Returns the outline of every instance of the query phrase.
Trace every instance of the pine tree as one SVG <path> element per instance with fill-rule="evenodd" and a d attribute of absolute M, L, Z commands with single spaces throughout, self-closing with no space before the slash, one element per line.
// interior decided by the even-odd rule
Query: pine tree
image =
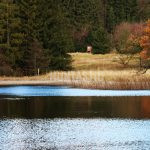
<path fill-rule="evenodd" d="M 129 22 L 133 21 L 132 22 L 137 20 L 137 0 L 131 0 L 133 1 L 129 0 L 125 0 L 127 1 L 124 1 L 124 7 L 126 16 L 125 20 L 126 18 L 126 21 L 131 21 Z"/>
<path fill-rule="evenodd" d="M 106 24 L 107 31 L 110 33 L 112 33 L 115 26 L 115 16 L 114 12 L 113 7 L 108 5 L 107 7 L 107 11 Z"/>
<path fill-rule="evenodd" d="M 18 1 L 18 3 L 20 10 L 21 26 L 22 32 L 24 35 L 24 39 L 23 43 L 22 48 L 24 52 L 23 54 L 22 65 L 26 74 L 33 75 L 31 74 L 36 74 L 38 68 L 42 68 L 43 66 L 41 62 L 42 60 L 42 63 L 44 59 L 46 59 L 42 44 L 39 40 L 39 30 L 38 19 L 37 15 L 38 15 L 37 9 L 38 5 L 38 1 L 36 0 L 30 0 L 32 1 L 24 0 L 20 0 L 22 1 Z M 45 64 L 44 66 L 46 65 L 46 61 L 44 64 Z"/>
<path fill-rule="evenodd" d="M 71 50 L 73 47 L 72 39 L 69 32 L 68 28 L 68 21 L 65 16 L 65 14 L 62 8 L 59 4 L 57 0 L 43 0 L 41 4 L 39 10 L 40 8 L 39 12 L 42 12 L 40 17 L 41 27 L 39 33 L 40 40 L 43 44 L 44 49 L 46 49 L 48 58 L 49 66 L 50 69 L 55 70 L 67 70 L 71 68 L 70 66 L 71 64 L 71 57 L 67 54 L 69 50 Z"/>
<path fill-rule="evenodd" d="M 15 4 L 13 0 L 9 0 L 5 1 L 6 0 L 1 0 L 0 3 L 0 12 L 1 10 L 0 17 L 0 48 L 2 52 L 3 50 L 3 54 L 7 60 L 6 61 L 10 64 L 10 68 L 11 68 L 14 70 L 19 67 L 19 61 L 21 60 L 22 56 L 21 46 L 22 44 L 23 35 L 21 32 L 20 24 L 20 20 L 18 16 L 18 8 L 16 4 Z"/>

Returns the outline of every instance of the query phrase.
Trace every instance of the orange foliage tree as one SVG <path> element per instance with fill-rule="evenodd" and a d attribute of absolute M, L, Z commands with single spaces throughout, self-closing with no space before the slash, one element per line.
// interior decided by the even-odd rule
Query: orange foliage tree
<path fill-rule="evenodd" d="M 140 46 L 142 47 L 142 50 L 140 54 L 142 60 L 143 58 L 145 60 L 150 59 L 150 19 L 149 19 L 146 24 L 146 27 L 144 29 L 144 34 L 141 38 L 139 42 L 140 42 Z"/>
<path fill-rule="evenodd" d="M 141 36 L 143 36 L 143 32 L 144 24 L 142 23 L 130 23 L 124 22 L 126 23 L 121 23 L 120 25 L 116 26 L 116 28 L 114 34 L 114 44 L 116 49 L 119 54 L 122 54 L 119 57 L 119 62 L 125 66 L 129 64 L 130 61 L 130 59 L 131 61 L 135 54 L 140 53 L 141 49 L 141 47 L 139 43 Z"/>

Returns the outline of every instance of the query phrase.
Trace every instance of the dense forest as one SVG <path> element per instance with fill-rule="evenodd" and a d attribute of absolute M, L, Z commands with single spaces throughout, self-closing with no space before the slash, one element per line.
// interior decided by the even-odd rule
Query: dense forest
<path fill-rule="evenodd" d="M 93 45 L 93 53 L 99 53 L 103 54 L 107 53 L 115 47 L 113 39 L 114 39 L 114 35 L 119 29 L 121 24 L 127 22 L 130 24 L 141 24 L 150 18 L 150 0 L 0 0 L 0 75 L 34 75 L 39 67 L 42 72 L 45 72 L 51 70 L 67 70 L 71 69 L 71 58 L 68 52 L 86 52 L 86 45 Z"/>

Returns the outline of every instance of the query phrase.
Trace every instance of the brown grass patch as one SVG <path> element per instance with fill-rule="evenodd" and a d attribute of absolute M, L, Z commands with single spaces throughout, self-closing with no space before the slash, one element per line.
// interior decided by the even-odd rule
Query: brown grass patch
<path fill-rule="evenodd" d="M 1 80 L 0 85 L 14 85 L 12 84 L 27 85 L 33 84 L 38 85 L 67 85 L 75 87 L 87 88 L 102 89 L 119 89 L 121 90 L 126 89 L 130 90 L 137 89 L 150 89 L 150 76 L 149 71 L 145 74 L 141 75 L 137 75 L 135 70 L 127 70 L 117 71 L 107 70 L 104 70 L 100 71 L 79 71 L 59 72 L 51 72 L 45 75 L 29 77 L 12 78 L 8 77 L 1 77 L 0 80 Z"/>

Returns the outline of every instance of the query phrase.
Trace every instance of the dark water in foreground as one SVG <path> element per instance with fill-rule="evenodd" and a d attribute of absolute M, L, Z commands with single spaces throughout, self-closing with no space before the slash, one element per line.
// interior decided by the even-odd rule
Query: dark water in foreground
<path fill-rule="evenodd" d="M 28 150 L 36 149 L 69 150 L 135 150 L 150 150 L 150 96 L 122 96 L 120 97 L 116 94 L 115 98 L 108 94 L 108 97 L 98 96 L 89 96 L 81 95 L 82 89 L 79 97 L 69 96 L 72 92 L 78 92 L 75 90 L 69 90 L 70 93 L 66 96 L 57 96 L 54 94 L 50 96 L 48 91 L 55 90 L 51 93 L 57 92 L 61 93 L 63 90 L 56 87 L 38 87 L 38 89 L 35 87 L 20 86 L 22 87 L 8 87 L 0 88 L 0 150 Z M 88 90 L 89 95 L 91 95 L 92 90 Z M 68 89 L 65 86 L 65 91 Z M 36 92 L 36 95 L 32 94 Z"/>

